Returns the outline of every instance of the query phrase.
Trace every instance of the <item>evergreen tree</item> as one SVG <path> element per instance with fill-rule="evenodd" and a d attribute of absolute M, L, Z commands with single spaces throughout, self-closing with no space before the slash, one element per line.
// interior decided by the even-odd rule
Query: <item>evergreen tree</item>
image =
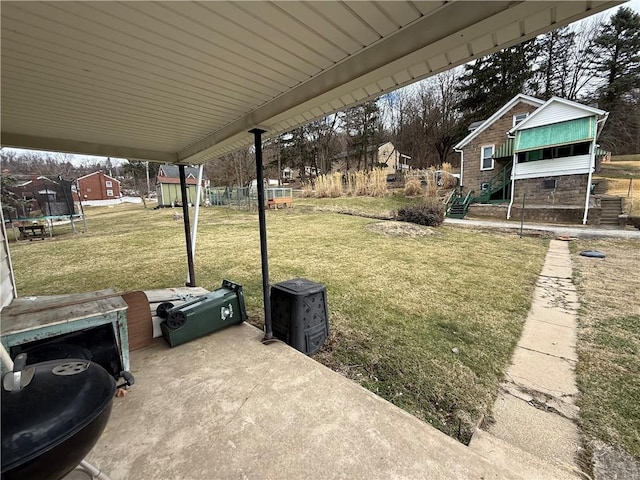
<path fill-rule="evenodd" d="M 600 138 L 601 145 L 617 154 L 636 153 L 640 150 L 640 111 L 638 106 L 640 83 L 640 15 L 622 6 L 609 21 L 601 26 L 599 33 L 589 53 L 593 60 L 598 73 L 605 81 L 595 94 L 599 107 L 611 113 Z"/>
<path fill-rule="evenodd" d="M 466 65 L 458 91 L 463 96 L 458 103 L 458 108 L 465 118 L 467 123 L 486 119 L 518 93 L 526 93 L 528 83 L 534 75 L 533 62 L 536 56 L 536 50 L 535 40 L 531 40 L 476 60 L 473 64 Z"/>
<path fill-rule="evenodd" d="M 306 126 L 296 128 L 281 136 L 280 144 L 281 146 L 281 163 L 292 168 L 298 168 L 301 179 L 305 181 L 305 166 L 311 166 L 312 155 L 312 151 Z"/>
<path fill-rule="evenodd" d="M 567 27 L 552 31 L 539 37 L 538 42 L 539 55 L 534 87 L 536 92 L 536 96 L 543 99 L 548 99 L 555 95 L 564 98 L 574 100 L 577 92 L 572 91 L 571 84 L 575 46 L 575 33 Z"/>
<path fill-rule="evenodd" d="M 606 109 L 613 109 L 622 97 L 636 88 L 640 88 L 640 15 L 625 7 L 621 7 L 608 23 L 603 24 L 592 48 L 589 53 L 594 59 L 595 66 L 600 74 L 605 79 L 605 83 L 599 90 L 599 98 L 601 106 Z"/>
<path fill-rule="evenodd" d="M 348 142 L 349 150 L 358 158 L 356 169 L 370 170 L 373 165 L 374 147 L 381 140 L 383 129 L 380 111 L 379 107 L 376 101 L 370 101 L 345 110 L 343 116 L 343 120 L 346 131 L 348 135 Z"/>

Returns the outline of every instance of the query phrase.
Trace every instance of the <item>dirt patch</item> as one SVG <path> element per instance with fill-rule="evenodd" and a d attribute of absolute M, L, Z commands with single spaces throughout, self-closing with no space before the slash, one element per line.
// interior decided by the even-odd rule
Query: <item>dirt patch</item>
<path fill-rule="evenodd" d="M 386 221 L 367 225 L 366 228 L 373 232 L 392 237 L 423 237 L 440 234 L 431 227 L 427 227 L 411 223 L 394 221 Z"/>
<path fill-rule="evenodd" d="M 594 478 L 597 480 L 634 479 L 640 479 L 640 463 L 625 452 L 599 441 L 594 441 L 593 448 Z"/>

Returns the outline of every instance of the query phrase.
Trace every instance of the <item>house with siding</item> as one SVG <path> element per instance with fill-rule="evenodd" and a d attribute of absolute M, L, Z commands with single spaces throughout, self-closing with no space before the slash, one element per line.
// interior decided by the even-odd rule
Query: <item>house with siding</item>
<path fill-rule="evenodd" d="M 386 142 L 376 146 L 370 146 L 367 150 L 367 157 L 373 168 L 378 168 L 384 170 L 387 175 L 392 175 L 409 169 L 408 161 L 410 157 L 399 152 L 392 142 Z M 360 165 L 361 169 L 365 163 L 360 154 L 353 151 L 345 151 L 335 156 L 332 160 L 332 172 L 339 172 L 346 174 L 355 172 Z"/>
<path fill-rule="evenodd" d="M 609 114 L 601 110 L 554 96 L 546 102 L 520 93 L 512 99 L 487 120 L 476 126 L 454 149 L 461 155 L 461 179 L 462 193 L 450 210 L 450 216 L 463 216 L 467 211 L 505 218 L 520 217 L 524 203 L 526 220 L 572 223 L 599 223 L 601 208 L 599 200 L 591 195 L 592 178 L 597 162 L 606 152 L 599 149 L 596 142 Z"/>
<path fill-rule="evenodd" d="M 180 186 L 179 169 L 177 165 L 160 165 L 156 180 L 156 190 L 158 206 L 165 207 L 172 207 L 180 204 L 182 197 Z M 185 167 L 185 174 L 187 189 L 187 196 L 189 204 L 194 204 L 197 197 L 197 187 L 198 167 Z M 200 201 L 203 202 L 204 196 L 204 187 L 202 190 Z M 206 182 L 203 177 L 203 188 Z"/>
<path fill-rule="evenodd" d="M 103 200 L 111 200 L 121 198 L 120 181 L 106 174 L 101 170 L 78 178 L 77 183 L 78 193 L 82 201 Z"/>

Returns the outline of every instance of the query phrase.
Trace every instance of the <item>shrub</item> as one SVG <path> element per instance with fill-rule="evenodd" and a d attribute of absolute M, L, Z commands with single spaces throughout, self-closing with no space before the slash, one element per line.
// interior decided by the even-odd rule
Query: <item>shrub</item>
<path fill-rule="evenodd" d="M 444 189 L 451 189 L 457 186 L 458 182 L 458 178 L 453 176 L 451 173 L 447 172 L 443 172 L 441 178 L 441 187 Z"/>
<path fill-rule="evenodd" d="M 334 198 L 342 196 L 342 177 L 340 173 L 335 173 L 333 174 L 321 175 L 316 178 L 315 185 L 315 196 L 318 198 L 324 198 L 329 197 Z"/>
<path fill-rule="evenodd" d="M 426 178 L 425 196 L 427 199 L 431 198 L 435 198 L 437 195 L 437 183 L 435 177 L 435 173 L 430 171 Z"/>
<path fill-rule="evenodd" d="M 385 171 L 379 168 L 374 168 L 369 174 L 369 182 L 367 192 L 370 196 L 375 197 L 384 197 L 387 193 L 387 175 Z"/>
<path fill-rule="evenodd" d="M 417 178 L 411 178 L 405 182 L 404 192 L 405 196 L 417 196 L 422 194 L 421 181 Z"/>
<path fill-rule="evenodd" d="M 330 196 L 333 198 L 340 197 L 342 196 L 342 177 L 341 173 L 337 172 L 331 175 L 332 180 L 330 192 Z"/>
<path fill-rule="evenodd" d="M 318 198 L 324 198 L 330 196 L 330 184 L 331 178 L 324 175 L 321 175 L 316 178 L 315 183 L 315 196 Z"/>
<path fill-rule="evenodd" d="M 442 224 L 445 216 L 444 206 L 441 202 L 435 201 L 430 202 L 426 202 L 420 205 L 406 207 L 399 209 L 396 215 L 396 220 L 428 226 L 438 226 Z"/>
<path fill-rule="evenodd" d="M 353 177 L 352 178 L 352 192 L 351 190 L 353 196 L 367 196 L 367 189 L 368 177 L 365 171 L 357 171 L 349 176 Z"/>
<path fill-rule="evenodd" d="M 314 193 L 312 184 L 309 182 L 310 183 L 305 183 L 302 187 L 302 196 L 305 198 L 313 197 Z"/>

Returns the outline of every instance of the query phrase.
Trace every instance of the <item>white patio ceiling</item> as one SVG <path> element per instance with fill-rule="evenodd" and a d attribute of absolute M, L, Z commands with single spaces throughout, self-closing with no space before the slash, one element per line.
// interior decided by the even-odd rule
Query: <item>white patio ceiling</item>
<path fill-rule="evenodd" d="M 75 2 L 1 2 L 1 111 L 2 145 L 8 146 L 188 164 L 201 163 L 252 142 L 248 129 L 258 126 L 273 135 L 481 56 L 622 3 L 617 1 L 510 1 L 256 2 Z"/>

